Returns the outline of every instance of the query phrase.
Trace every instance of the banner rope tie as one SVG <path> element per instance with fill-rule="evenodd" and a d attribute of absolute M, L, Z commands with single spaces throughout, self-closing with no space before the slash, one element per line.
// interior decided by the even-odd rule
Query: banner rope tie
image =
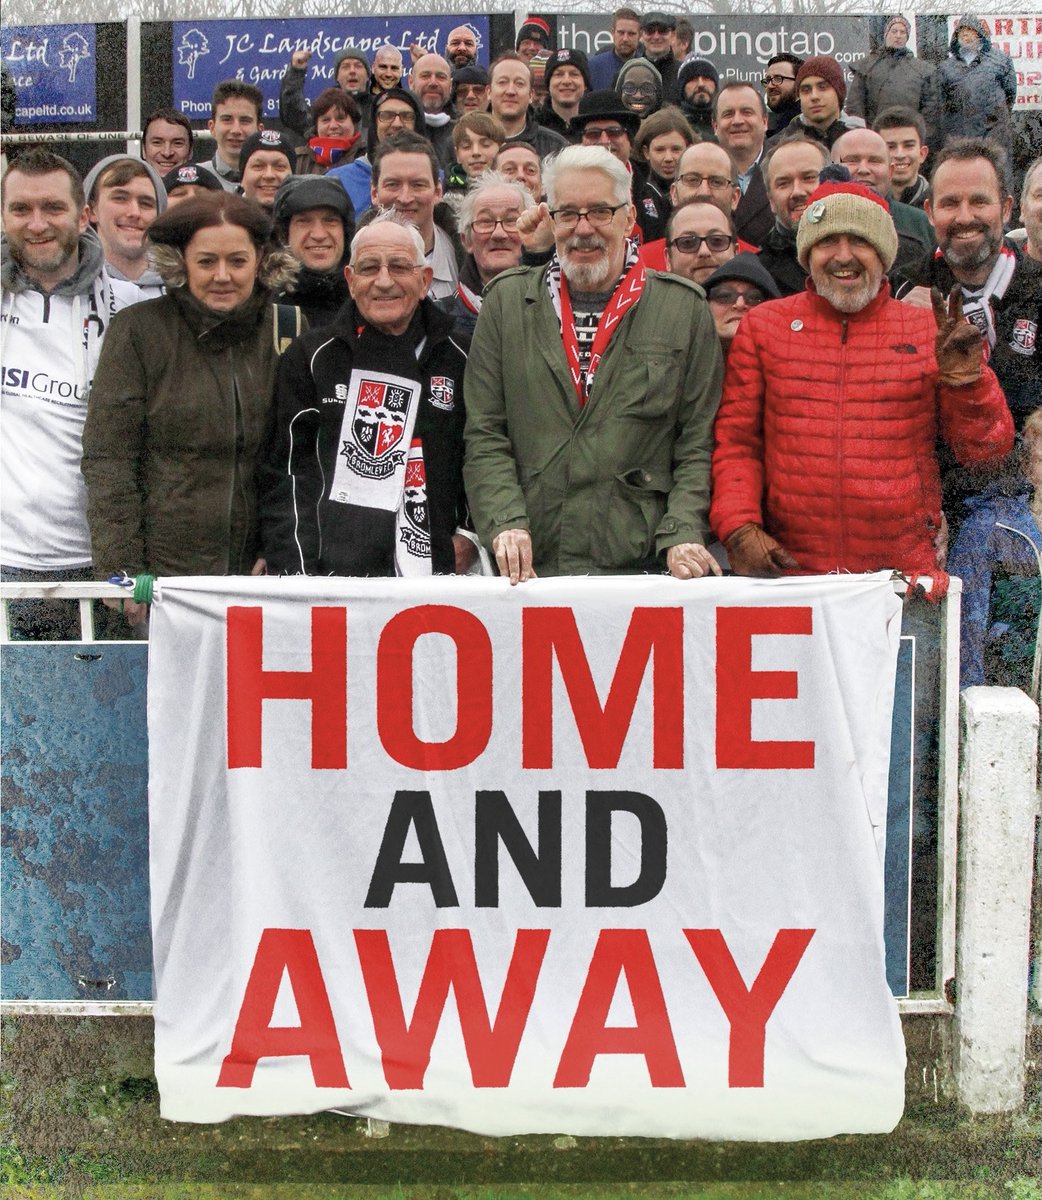
<path fill-rule="evenodd" d="M 134 585 L 133 600 L 137 603 L 151 604 L 153 600 L 153 594 L 154 576 L 150 574 L 142 574 L 134 577 Z"/>

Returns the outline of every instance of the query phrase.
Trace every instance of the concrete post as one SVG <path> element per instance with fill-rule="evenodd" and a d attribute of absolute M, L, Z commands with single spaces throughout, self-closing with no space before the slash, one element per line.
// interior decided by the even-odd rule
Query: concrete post
<path fill-rule="evenodd" d="M 1024 1104 L 1029 939 L 1034 849 L 1035 785 L 1039 711 L 1023 691 L 1011 688 L 970 687 L 962 695 L 962 764 L 960 784 L 959 867 L 957 911 L 955 1079 L 959 1100 L 975 1113 L 1010 1111 Z"/>
<path fill-rule="evenodd" d="M 1038 828 L 1036 835 L 1036 853 L 1034 894 L 1032 923 L 1035 932 L 1033 950 L 1033 979 L 1030 998 L 1036 1010 L 1042 1011 L 1042 828 Z M 1040 812 L 1042 810 L 1042 793 L 1039 799 Z M 1040 757 L 1042 757 L 1042 748 L 1040 748 Z"/>
<path fill-rule="evenodd" d="M 141 16 L 131 15 L 127 17 L 126 26 L 127 110 L 126 130 L 135 132 L 142 129 L 141 95 Z M 143 141 L 128 139 L 126 146 L 126 154 L 143 156 Z"/>

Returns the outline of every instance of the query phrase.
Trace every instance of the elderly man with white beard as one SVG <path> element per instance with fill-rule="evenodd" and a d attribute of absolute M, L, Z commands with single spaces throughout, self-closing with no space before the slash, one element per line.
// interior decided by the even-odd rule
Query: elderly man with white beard
<path fill-rule="evenodd" d="M 472 514 L 481 539 L 493 549 L 500 572 L 514 584 L 541 575 L 629 573 L 666 570 L 679 579 L 720 573 L 706 546 L 712 428 L 719 397 L 722 359 L 713 321 L 701 289 L 685 280 L 646 269 L 627 236 L 634 222 L 628 168 L 603 147 L 568 147 L 543 167 L 547 202 L 542 208 L 553 229 L 555 251 L 548 265 L 503 271 L 486 289 L 468 364 L 465 483 Z"/>

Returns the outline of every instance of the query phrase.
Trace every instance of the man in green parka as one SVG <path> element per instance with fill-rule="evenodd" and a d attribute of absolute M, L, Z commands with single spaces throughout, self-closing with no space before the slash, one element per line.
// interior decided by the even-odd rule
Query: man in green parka
<path fill-rule="evenodd" d="M 602 147 L 569 147 L 543 167 L 548 203 L 541 208 L 553 231 L 555 251 L 545 268 L 523 267 L 502 273 L 486 291 L 467 367 L 466 490 L 478 533 L 494 552 L 500 572 L 514 583 L 540 575 L 612 574 L 667 570 L 678 579 L 721 572 L 706 547 L 712 429 L 721 389 L 721 355 L 710 310 L 700 287 L 685 280 L 646 269 L 629 237 L 634 219 L 627 168 Z"/>

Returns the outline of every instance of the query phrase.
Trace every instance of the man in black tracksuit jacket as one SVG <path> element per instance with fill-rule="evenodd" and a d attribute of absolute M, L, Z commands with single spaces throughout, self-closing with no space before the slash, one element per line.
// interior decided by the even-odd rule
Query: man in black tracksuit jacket
<path fill-rule="evenodd" d="M 365 408 L 361 401 L 345 423 L 349 399 L 372 378 L 400 376 L 416 387 L 412 445 L 421 447 L 427 494 L 420 515 L 429 532 L 432 573 L 450 573 L 467 565 L 477 551 L 458 530 L 467 520 L 462 478 L 464 411 L 463 384 L 467 342 L 453 333 L 453 319 L 425 298 L 431 269 L 417 265 L 412 279 L 401 270 L 403 249 L 390 245 L 391 262 L 399 263 L 399 278 L 383 270 L 368 282 L 349 278 L 352 294 L 333 325 L 297 338 L 281 358 L 272 417 L 258 478 L 264 555 L 270 573 L 384 576 L 396 574 L 396 546 L 402 535 L 402 515 L 416 516 L 415 490 L 407 484 L 399 512 L 335 498 L 337 477 L 367 486 L 354 472 L 379 480 L 391 475 L 384 446 L 405 451 L 400 414 L 393 401 Z M 374 222 L 367 231 L 394 229 L 396 237 L 405 230 L 392 222 Z M 354 263 L 363 250 L 356 238 Z"/>

